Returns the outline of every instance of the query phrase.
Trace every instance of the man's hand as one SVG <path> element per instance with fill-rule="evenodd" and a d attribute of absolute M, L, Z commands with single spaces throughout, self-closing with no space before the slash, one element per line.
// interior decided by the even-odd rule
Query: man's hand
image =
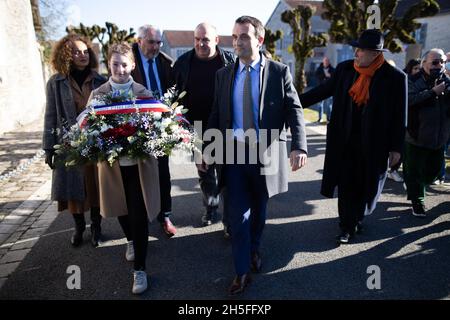
<path fill-rule="evenodd" d="M 307 157 L 307 153 L 301 150 L 292 150 L 290 154 L 290 164 L 293 172 L 301 168 L 306 165 Z"/>
<path fill-rule="evenodd" d="M 54 150 L 45 150 L 45 163 L 52 169 L 54 169 L 53 156 L 54 158 Z"/>
<path fill-rule="evenodd" d="M 202 163 L 200 164 L 196 163 L 197 170 L 200 172 L 206 173 L 208 168 L 208 166 L 202 158 Z"/>
<path fill-rule="evenodd" d="M 443 93 L 445 89 L 445 82 L 441 82 L 441 83 L 433 87 L 432 89 L 436 94 L 438 96 L 442 94 L 443 94 Z"/>
<path fill-rule="evenodd" d="M 401 156 L 402 155 L 398 152 L 391 151 L 393 152 L 389 152 L 389 166 L 390 168 L 394 166 L 400 161 Z"/>

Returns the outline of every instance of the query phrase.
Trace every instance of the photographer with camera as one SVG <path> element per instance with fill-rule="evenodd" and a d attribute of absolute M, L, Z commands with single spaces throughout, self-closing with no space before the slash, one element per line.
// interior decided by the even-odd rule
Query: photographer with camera
<path fill-rule="evenodd" d="M 426 212 L 424 204 L 425 192 L 425 187 L 435 181 L 439 174 L 444 156 L 444 147 L 450 135 L 450 79 L 444 72 L 447 58 L 442 49 L 435 48 L 426 52 L 422 59 L 422 67 L 420 72 L 410 78 L 408 85 L 408 122 L 405 147 L 404 176 L 407 189 L 408 198 L 412 203 L 412 212 L 415 217 L 426 217 Z"/>

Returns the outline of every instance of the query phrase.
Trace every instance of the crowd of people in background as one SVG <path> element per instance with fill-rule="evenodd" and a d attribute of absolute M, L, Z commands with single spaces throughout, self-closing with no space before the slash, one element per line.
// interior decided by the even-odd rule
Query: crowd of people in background
<path fill-rule="evenodd" d="M 307 165 L 307 148 L 303 108 L 319 105 L 319 123 L 326 114 L 327 125 L 327 140 L 321 194 L 333 198 L 337 189 L 340 234 L 336 237 L 339 244 L 351 243 L 356 234 L 363 232 L 363 218 L 374 210 L 387 178 L 404 183 L 414 216 L 426 217 L 425 186 L 445 182 L 445 155 L 449 156 L 450 116 L 450 54 L 440 49 L 429 50 L 419 59 L 410 60 L 403 71 L 389 63 L 384 57 L 384 36 L 377 30 L 366 30 L 351 44 L 355 50 L 355 58 L 332 66 L 328 57 L 324 57 L 315 73 L 319 85 L 304 93 L 297 93 L 288 67 L 263 53 L 264 27 L 257 18 L 242 15 L 235 22 L 232 33 L 234 53 L 223 50 L 215 27 L 209 23 L 200 23 L 194 30 L 193 48 L 175 61 L 161 50 L 162 36 L 159 27 L 146 24 L 139 29 L 136 44 L 118 43 L 110 47 L 107 61 L 110 72 L 108 79 L 97 73 L 98 61 L 89 40 L 74 34 L 67 35 L 54 46 L 52 62 L 55 72 L 47 84 L 47 101 L 43 138 L 46 162 L 53 171 L 52 200 L 58 201 L 58 211 L 68 211 L 73 217 L 75 231 L 69 241 L 75 247 L 81 246 L 86 225 L 84 211 L 90 210 L 92 246 L 98 246 L 102 239 L 101 217 L 117 217 L 127 241 L 125 259 L 134 263 L 132 293 L 139 294 L 148 289 L 146 266 L 149 221 L 157 220 L 169 238 L 178 232 L 173 223 L 169 156 L 139 160 L 122 157 L 111 166 L 102 162 L 69 169 L 59 165 L 54 146 L 58 144 L 63 124 L 74 125 L 77 117 L 95 96 L 121 90 L 143 96 L 159 98 L 171 87 L 187 92 L 182 103 L 188 108 L 187 119 L 192 122 L 201 122 L 202 137 L 207 129 L 217 129 L 226 137 L 226 130 L 232 130 L 231 141 L 246 155 L 244 163 L 198 163 L 197 168 L 204 208 L 197 217 L 203 227 L 219 221 L 219 203 L 223 203 L 222 219 L 225 237 L 230 238 L 235 275 L 227 292 L 232 295 L 242 293 L 252 280 L 251 274 L 261 272 L 263 263 L 260 247 L 270 197 L 288 190 L 287 154 L 293 172 Z M 278 168 L 274 174 L 261 174 L 262 161 L 251 163 L 248 156 L 254 148 L 262 148 L 260 138 L 253 144 L 239 132 L 275 130 L 279 137 L 268 137 L 269 145 L 277 143 Z M 286 139 L 288 127 L 292 137 L 288 153 Z M 205 146 L 212 142 L 205 139 Z"/>

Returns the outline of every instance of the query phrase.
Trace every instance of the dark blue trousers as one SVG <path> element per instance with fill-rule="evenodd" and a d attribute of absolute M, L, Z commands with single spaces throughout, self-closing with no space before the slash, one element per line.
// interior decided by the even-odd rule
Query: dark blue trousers
<path fill-rule="evenodd" d="M 260 242 L 266 219 L 266 213 L 268 198 L 265 180 L 264 176 L 260 174 L 261 165 L 257 164 L 231 164 L 225 166 L 225 180 L 227 191 L 225 199 L 225 204 L 227 207 L 228 215 L 227 219 L 229 224 L 231 234 L 233 258 L 236 274 L 239 276 L 249 272 L 250 268 L 251 254 L 259 250 Z"/>

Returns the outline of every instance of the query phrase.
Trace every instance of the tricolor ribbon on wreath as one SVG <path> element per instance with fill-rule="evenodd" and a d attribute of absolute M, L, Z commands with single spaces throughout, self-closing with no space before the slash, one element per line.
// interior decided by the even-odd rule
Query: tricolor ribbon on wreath
<path fill-rule="evenodd" d="M 82 128 L 86 125 L 87 119 L 87 115 L 93 111 L 98 115 L 125 114 L 133 113 L 137 112 L 141 113 L 146 112 L 160 112 L 158 113 L 170 112 L 170 108 L 166 105 L 157 100 L 153 99 L 144 99 L 140 100 L 130 101 L 101 105 L 91 106 L 86 109 L 78 115 L 77 120 L 78 125 Z M 182 116 L 181 119 L 185 119 Z"/>

